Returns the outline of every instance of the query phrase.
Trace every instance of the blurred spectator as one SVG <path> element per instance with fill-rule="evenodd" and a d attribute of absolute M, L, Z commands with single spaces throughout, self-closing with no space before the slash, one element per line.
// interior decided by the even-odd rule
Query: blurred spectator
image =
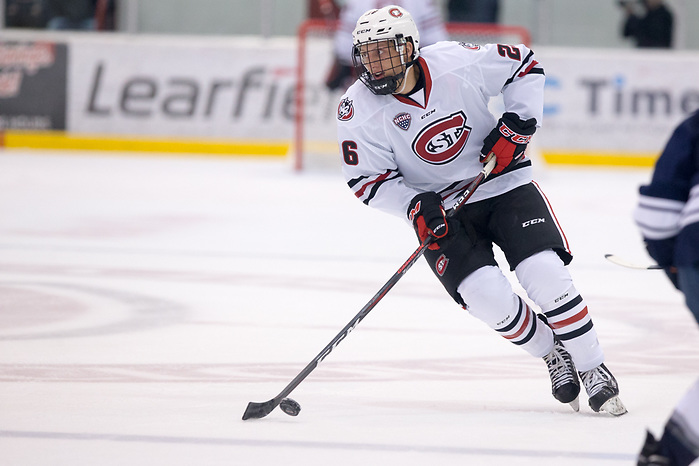
<path fill-rule="evenodd" d="M 448 0 L 447 4 L 448 12 L 448 20 L 451 22 L 498 23 L 499 4 L 499 0 Z"/>
<path fill-rule="evenodd" d="M 44 0 L 5 0 L 5 26 L 9 28 L 34 28 L 43 29 L 46 25 L 46 8 Z"/>
<path fill-rule="evenodd" d="M 673 14 L 666 5 L 663 0 L 641 0 L 637 2 L 630 0 L 620 0 L 619 3 L 624 10 L 626 14 L 623 30 L 623 36 L 634 39 L 638 48 L 670 48 L 672 45 L 673 27 Z M 643 12 L 639 13 L 636 5 L 641 2 Z"/>
<path fill-rule="evenodd" d="M 47 29 L 64 30 L 96 30 L 96 25 L 95 14 L 96 0 L 46 0 L 48 11 L 48 18 Z"/>
<path fill-rule="evenodd" d="M 334 0 L 309 0 L 309 18 L 314 19 L 336 20 L 338 18 L 340 7 Z"/>
<path fill-rule="evenodd" d="M 116 29 L 116 0 L 96 0 L 95 11 L 95 19 L 96 23 L 95 26 L 98 31 L 103 31 L 107 30 L 112 31 Z"/>
<path fill-rule="evenodd" d="M 339 25 L 335 35 L 334 50 L 334 62 L 326 81 L 326 86 L 331 90 L 342 89 L 343 91 L 356 79 L 352 63 L 352 50 L 353 46 L 352 33 L 360 16 L 369 10 L 381 8 L 388 5 L 398 5 L 410 11 L 420 33 L 420 45 L 423 47 L 448 38 L 444 22 L 438 5 L 432 0 L 346 0 L 340 10 Z"/>

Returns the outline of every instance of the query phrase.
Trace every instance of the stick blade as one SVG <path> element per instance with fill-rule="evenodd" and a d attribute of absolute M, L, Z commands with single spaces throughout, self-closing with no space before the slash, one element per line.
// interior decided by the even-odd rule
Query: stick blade
<path fill-rule="evenodd" d="M 252 419 L 258 419 L 267 416 L 270 412 L 274 410 L 279 403 L 275 398 L 266 402 L 258 403 L 250 401 L 244 413 L 242 418 L 243 420 Z"/>
<path fill-rule="evenodd" d="M 651 270 L 662 269 L 662 267 L 656 264 L 643 264 L 633 263 L 626 260 L 616 255 L 612 254 L 605 254 L 605 258 L 611 262 L 620 266 L 633 269 L 644 270 Z"/>

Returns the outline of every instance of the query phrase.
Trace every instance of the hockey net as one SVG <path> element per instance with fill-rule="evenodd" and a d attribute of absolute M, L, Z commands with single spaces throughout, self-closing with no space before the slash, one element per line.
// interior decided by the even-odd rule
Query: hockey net
<path fill-rule="evenodd" d="M 339 168 L 339 151 L 336 136 L 336 121 L 337 106 L 344 90 L 330 91 L 325 87 L 325 80 L 333 63 L 333 38 L 337 22 L 312 19 L 304 22 L 299 29 L 298 38 L 298 63 L 296 81 L 296 101 L 295 126 L 293 140 L 293 163 L 296 170 L 308 168 Z M 476 44 L 497 43 L 530 45 L 530 34 L 525 27 L 478 23 L 447 23 L 447 30 L 451 40 Z M 497 102 L 492 105 L 497 107 Z"/>

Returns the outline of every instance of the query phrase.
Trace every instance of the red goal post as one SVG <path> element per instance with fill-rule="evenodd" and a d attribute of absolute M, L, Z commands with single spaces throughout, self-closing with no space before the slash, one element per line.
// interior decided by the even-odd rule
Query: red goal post
<path fill-rule="evenodd" d="M 298 32 L 297 64 L 293 145 L 294 169 L 299 170 L 309 167 L 339 167 L 339 152 L 336 136 L 336 116 L 337 106 L 344 90 L 330 91 L 325 87 L 325 80 L 333 61 L 333 38 L 338 22 L 319 19 L 310 19 L 302 23 Z M 530 45 L 531 41 L 530 32 L 525 27 L 485 23 L 446 23 L 450 40 L 476 44 L 495 43 Z"/>

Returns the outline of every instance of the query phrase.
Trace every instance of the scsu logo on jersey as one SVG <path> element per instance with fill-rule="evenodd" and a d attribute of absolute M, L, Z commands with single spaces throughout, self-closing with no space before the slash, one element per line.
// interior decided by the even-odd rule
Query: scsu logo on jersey
<path fill-rule="evenodd" d="M 347 98 L 341 100 L 338 106 L 338 114 L 337 119 L 343 121 L 347 121 L 351 119 L 354 114 L 353 101 Z"/>
<path fill-rule="evenodd" d="M 443 254 L 441 254 L 435 263 L 435 269 L 437 273 L 439 276 L 443 276 L 446 271 L 449 261 L 449 259 Z"/>
<path fill-rule="evenodd" d="M 466 116 L 463 111 L 459 111 L 436 121 L 422 129 L 412 143 L 412 148 L 415 154 L 421 159 L 428 163 L 438 165 L 448 163 L 460 154 L 468 138 L 471 131 L 470 127 L 466 126 Z"/>
<path fill-rule="evenodd" d="M 463 42 L 459 42 L 459 46 L 460 45 L 465 48 L 471 50 L 480 50 L 480 45 L 478 45 L 470 43 Z"/>

